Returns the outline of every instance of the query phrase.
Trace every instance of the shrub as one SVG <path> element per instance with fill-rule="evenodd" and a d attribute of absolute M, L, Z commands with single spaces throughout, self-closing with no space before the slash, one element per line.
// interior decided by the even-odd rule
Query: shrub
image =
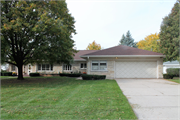
<path fill-rule="evenodd" d="M 17 76 L 17 74 L 18 73 L 14 72 L 13 71 L 12 76 Z"/>
<path fill-rule="evenodd" d="M 59 73 L 60 76 L 68 76 L 70 74 L 68 73 Z"/>
<path fill-rule="evenodd" d="M 80 77 L 82 75 L 79 73 L 59 73 L 60 77 L 61 76 L 74 77 Z"/>
<path fill-rule="evenodd" d="M 166 79 L 173 79 L 174 75 L 172 74 L 163 74 L 163 78 Z"/>
<path fill-rule="evenodd" d="M 97 80 L 106 79 L 106 75 L 91 75 L 83 74 L 82 76 L 83 80 Z"/>
<path fill-rule="evenodd" d="M 39 76 L 41 75 L 38 73 L 31 73 L 28 75 L 32 77 Z"/>
<path fill-rule="evenodd" d="M 12 72 L 1 72 L 1 75 L 4 76 L 12 76 Z"/>
<path fill-rule="evenodd" d="M 71 73 L 73 74 L 68 74 L 68 77 L 80 77 L 82 75 L 79 73 Z"/>
<path fill-rule="evenodd" d="M 176 77 L 179 77 L 179 74 L 180 68 L 169 68 L 165 71 L 167 71 L 167 74 L 173 74 L 175 78 Z"/>

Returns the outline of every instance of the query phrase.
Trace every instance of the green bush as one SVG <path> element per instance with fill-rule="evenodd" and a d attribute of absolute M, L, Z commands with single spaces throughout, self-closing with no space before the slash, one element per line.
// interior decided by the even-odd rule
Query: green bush
<path fill-rule="evenodd" d="M 174 75 L 172 74 L 163 74 L 163 78 L 166 79 L 173 79 Z"/>
<path fill-rule="evenodd" d="M 82 75 L 79 73 L 71 73 L 73 74 L 68 74 L 68 77 L 80 77 Z"/>
<path fill-rule="evenodd" d="M 167 74 L 173 74 L 175 78 L 176 77 L 179 77 L 179 74 L 180 68 L 169 68 L 165 71 L 167 71 Z"/>
<path fill-rule="evenodd" d="M 12 76 L 12 72 L 1 72 L 1 76 Z"/>
<path fill-rule="evenodd" d="M 68 76 L 70 74 L 68 73 L 59 73 L 60 76 Z"/>
<path fill-rule="evenodd" d="M 59 73 L 60 77 L 61 76 L 74 77 L 80 77 L 82 75 L 79 73 Z"/>
<path fill-rule="evenodd" d="M 31 73 L 28 75 L 32 77 L 39 76 L 41 75 L 38 73 Z"/>
<path fill-rule="evenodd" d="M 97 80 L 106 79 L 106 75 L 93 75 L 83 74 L 81 75 L 84 81 L 85 80 Z"/>

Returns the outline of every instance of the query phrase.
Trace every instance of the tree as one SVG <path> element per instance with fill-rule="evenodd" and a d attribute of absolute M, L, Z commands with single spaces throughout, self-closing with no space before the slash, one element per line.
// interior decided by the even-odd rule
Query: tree
<path fill-rule="evenodd" d="M 138 48 L 140 49 L 152 51 L 151 50 L 154 52 L 159 52 L 159 45 L 160 41 L 159 38 L 159 34 L 155 33 L 156 34 L 151 34 L 145 37 L 144 40 L 139 41 L 137 44 Z"/>
<path fill-rule="evenodd" d="M 120 45 L 124 45 L 126 41 L 125 42 L 126 39 L 124 34 L 123 33 L 121 40 L 119 41 L 119 45 L 122 44 Z"/>
<path fill-rule="evenodd" d="M 130 32 L 129 30 L 126 34 L 126 36 L 124 36 L 124 33 L 120 41 L 120 44 L 123 45 L 124 45 L 137 48 L 137 45 L 136 44 L 138 43 L 134 42 L 134 40 L 131 36 Z"/>
<path fill-rule="evenodd" d="M 179 8 L 179 1 L 177 1 L 174 5 L 172 9 L 170 14 L 164 17 L 162 23 L 161 22 L 160 37 L 160 49 L 161 53 L 162 53 L 167 56 L 166 57 L 164 60 L 167 61 L 178 60 L 179 58 L 179 54 L 180 46 L 179 42 L 180 38 L 179 33 L 179 13 L 180 15 Z"/>
<path fill-rule="evenodd" d="M 63 62 L 68 64 L 73 58 L 74 53 L 78 51 L 73 49 L 74 43 L 72 39 L 72 33 L 76 34 L 75 29 L 74 22 L 75 24 L 74 18 L 68 13 L 67 4 L 63 1 L 52 1 L 48 0 L 40 1 L 18 1 L 12 0 L 14 1 L 1 1 L 1 45 L 1 62 L 9 63 L 18 67 L 18 79 L 23 80 L 22 70 L 22 66 L 31 63 L 36 63 L 47 62 L 51 64 L 54 63 L 59 63 Z"/>
<path fill-rule="evenodd" d="M 95 40 L 90 44 L 89 44 L 87 48 L 85 49 L 88 50 L 101 50 L 101 45 L 96 43 Z"/>

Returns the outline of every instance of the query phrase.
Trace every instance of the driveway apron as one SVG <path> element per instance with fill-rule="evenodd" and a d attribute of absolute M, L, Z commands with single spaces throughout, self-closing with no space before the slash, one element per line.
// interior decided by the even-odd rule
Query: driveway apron
<path fill-rule="evenodd" d="M 162 79 L 116 79 L 117 82 L 123 93 L 127 98 L 135 113 L 139 120 L 180 120 L 180 84 L 166 80 Z"/>

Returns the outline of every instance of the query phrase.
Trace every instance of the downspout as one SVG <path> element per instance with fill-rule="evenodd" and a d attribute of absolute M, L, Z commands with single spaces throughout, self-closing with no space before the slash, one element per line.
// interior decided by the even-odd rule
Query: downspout
<path fill-rule="evenodd" d="M 89 66 L 88 68 L 89 64 L 88 66 L 89 62 L 89 55 L 87 58 L 87 74 L 89 74 Z"/>

